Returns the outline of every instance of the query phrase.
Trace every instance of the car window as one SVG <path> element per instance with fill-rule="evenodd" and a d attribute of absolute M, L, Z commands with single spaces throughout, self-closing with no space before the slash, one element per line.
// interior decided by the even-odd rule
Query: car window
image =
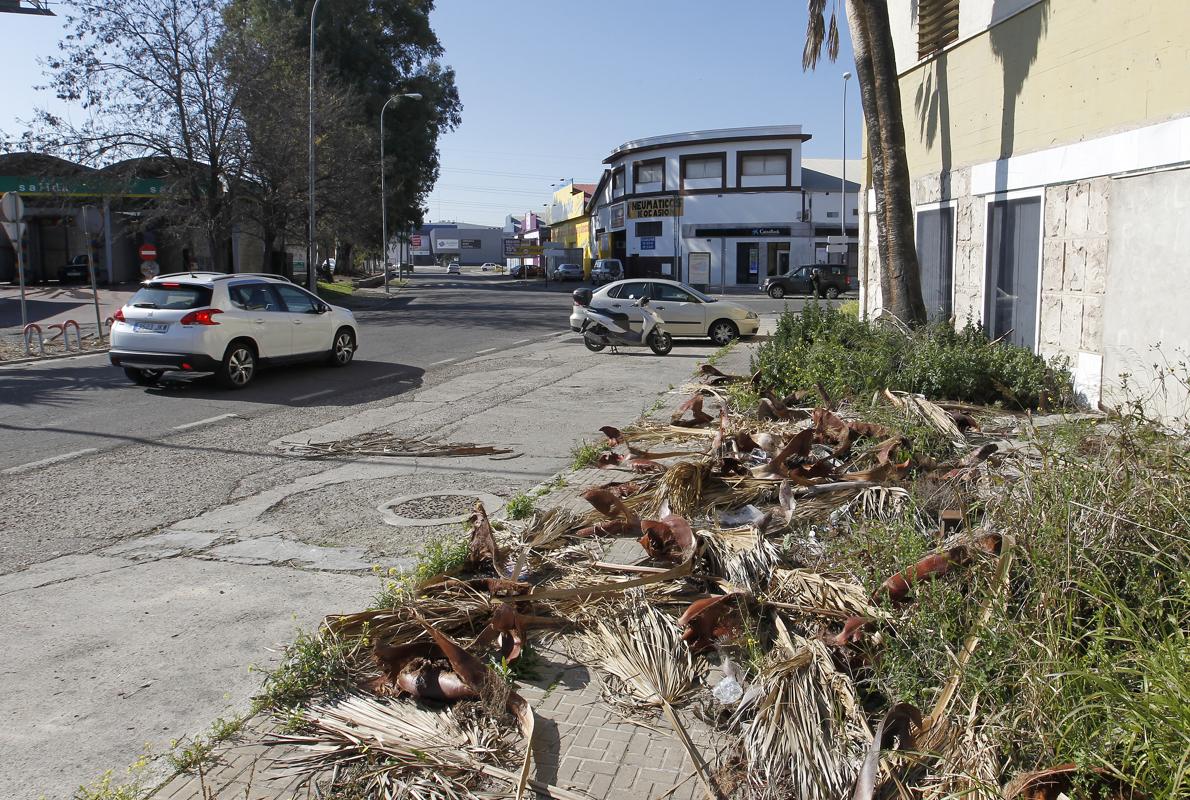
<path fill-rule="evenodd" d="M 304 291 L 294 286 L 278 285 L 273 288 L 280 296 L 287 310 L 291 313 L 305 313 L 315 310 L 319 307 L 319 301 Z"/>
<path fill-rule="evenodd" d="M 616 296 L 622 299 L 633 300 L 639 299 L 648 295 L 649 291 L 649 283 L 642 281 L 635 281 L 623 284 L 619 288 L 619 292 Z"/>
<path fill-rule="evenodd" d="M 656 282 L 653 286 L 653 298 L 659 301 L 680 302 L 699 302 L 697 298 L 688 292 L 676 286 Z"/>
<path fill-rule="evenodd" d="M 278 301 L 268 285 L 263 283 L 242 283 L 228 287 L 229 299 L 234 306 L 241 309 L 252 311 L 277 311 L 282 310 Z"/>
<path fill-rule="evenodd" d="M 210 305 L 212 290 L 208 287 L 181 284 L 161 283 L 141 287 L 128 302 L 132 307 L 179 310 L 199 308 Z"/>

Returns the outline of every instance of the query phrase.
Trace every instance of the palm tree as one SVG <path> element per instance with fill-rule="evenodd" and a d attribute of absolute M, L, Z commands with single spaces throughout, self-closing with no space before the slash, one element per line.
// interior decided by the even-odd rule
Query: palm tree
<path fill-rule="evenodd" d="M 803 69 L 813 69 L 820 61 L 824 42 L 831 62 L 837 58 L 839 42 L 836 14 L 838 2 L 845 2 L 854 53 L 856 70 L 872 167 L 872 183 L 875 190 L 880 283 L 884 309 L 912 325 L 922 324 L 927 320 L 914 241 L 914 225 L 899 86 L 886 0 L 835 0 L 828 27 L 825 23 L 826 0 L 808 0 L 809 15 L 803 61 Z"/>

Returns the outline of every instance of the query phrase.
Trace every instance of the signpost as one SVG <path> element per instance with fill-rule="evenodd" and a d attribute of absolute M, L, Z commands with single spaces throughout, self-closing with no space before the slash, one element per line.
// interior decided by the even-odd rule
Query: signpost
<path fill-rule="evenodd" d="M 22 198 L 16 192 L 7 192 L 0 199 L 0 219 L 3 223 L 4 230 L 12 242 L 16 256 L 20 291 L 21 315 L 23 328 L 28 324 L 22 252 L 22 244 L 25 224 L 22 220 L 24 211 Z"/>
<path fill-rule="evenodd" d="M 91 232 L 101 230 L 103 223 L 102 213 L 94 206 L 88 205 L 81 208 L 81 221 L 85 239 L 90 281 L 93 294 L 98 340 L 102 342 L 104 333 L 99 301 Z"/>
<path fill-rule="evenodd" d="M 148 243 L 141 245 L 138 251 L 142 261 L 141 270 L 142 275 L 147 279 L 151 279 L 159 274 L 159 268 L 156 262 L 157 253 L 157 249 L 155 245 Z"/>

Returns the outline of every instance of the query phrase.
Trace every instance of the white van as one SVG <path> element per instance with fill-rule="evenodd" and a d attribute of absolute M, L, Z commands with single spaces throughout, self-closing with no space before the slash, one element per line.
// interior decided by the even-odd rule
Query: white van
<path fill-rule="evenodd" d="M 593 285 L 599 285 L 622 279 L 624 275 L 623 267 L 619 259 L 598 259 L 592 267 L 591 276 L 591 281 Z"/>

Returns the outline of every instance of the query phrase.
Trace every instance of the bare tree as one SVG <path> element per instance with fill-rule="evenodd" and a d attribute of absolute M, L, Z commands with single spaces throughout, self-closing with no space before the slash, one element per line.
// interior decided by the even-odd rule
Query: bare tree
<path fill-rule="evenodd" d="M 45 60 L 51 87 L 61 99 L 80 102 L 89 114 L 82 125 L 42 111 L 24 141 L 32 149 L 54 152 L 88 164 L 102 164 L 124 159 L 139 159 L 168 180 L 169 192 L 152 211 L 157 219 L 174 226 L 199 231 L 216 269 L 227 270 L 227 238 L 231 225 L 235 191 L 241 178 L 243 133 L 235 91 L 230 87 L 216 45 L 222 26 L 218 0 L 78 0 L 65 15 L 69 32 L 58 56 Z"/>
<path fill-rule="evenodd" d="M 852 41 L 875 192 L 880 282 L 884 308 L 910 325 L 925 324 L 926 315 L 914 238 L 914 222 L 899 85 L 886 0 L 838 0 L 845 3 Z M 809 15 L 803 61 L 803 69 L 812 69 L 819 63 L 824 42 L 831 62 L 837 58 L 839 42 L 836 12 L 832 11 L 828 28 L 824 19 L 827 0 L 808 0 Z"/>

